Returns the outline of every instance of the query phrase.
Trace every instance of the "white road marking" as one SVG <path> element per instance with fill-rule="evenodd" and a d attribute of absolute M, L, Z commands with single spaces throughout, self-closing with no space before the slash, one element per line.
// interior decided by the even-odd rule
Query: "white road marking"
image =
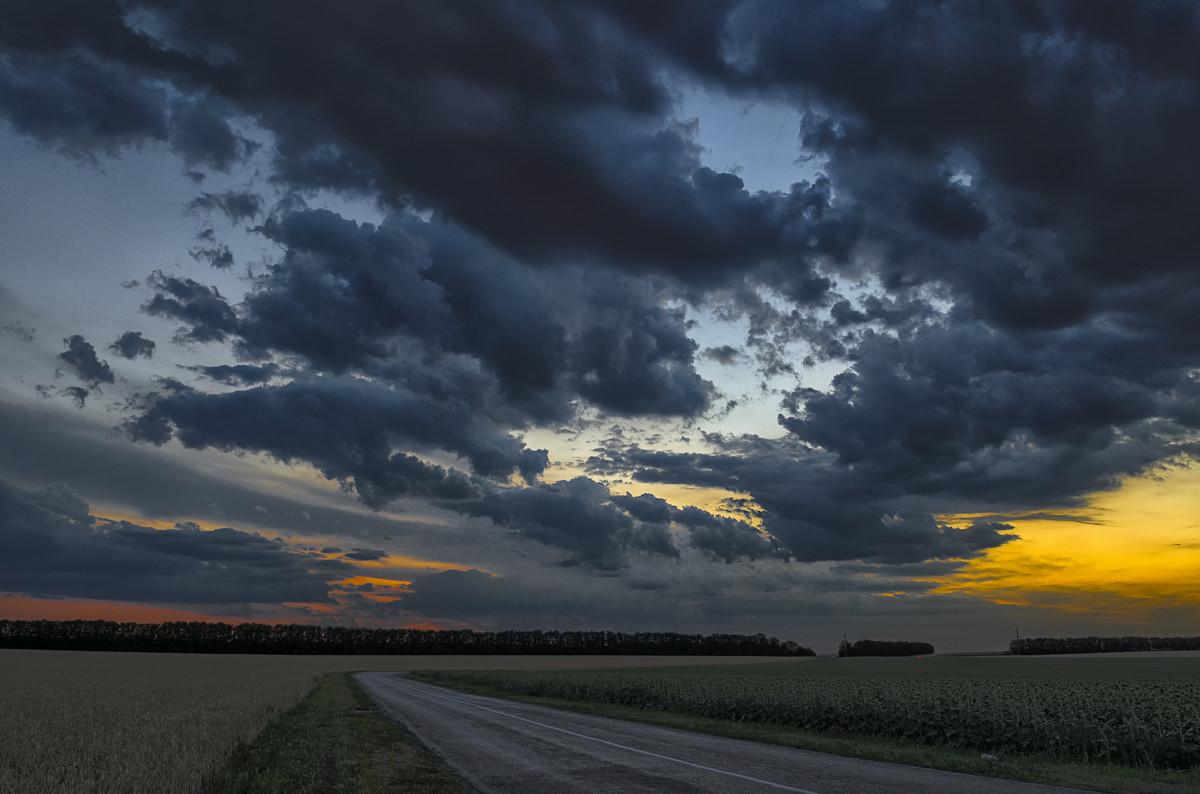
<path fill-rule="evenodd" d="M 410 689 L 424 691 L 426 695 L 458 703 L 562 733 L 625 750 L 707 771 L 762 784 L 770 787 L 802 794 L 818 794 L 816 792 L 773 782 L 725 770 L 719 769 L 656 753 L 620 744 L 549 725 L 456 698 L 420 689 L 408 682 L 393 678 L 393 683 L 406 685 Z"/>

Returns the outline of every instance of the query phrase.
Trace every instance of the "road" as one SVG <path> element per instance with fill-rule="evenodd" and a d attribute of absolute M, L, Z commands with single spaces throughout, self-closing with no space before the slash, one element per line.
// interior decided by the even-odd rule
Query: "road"
<path fill-rule="evenodd" d="M 799 792 L 805 794 L 1065 794 L 1073 790 L 849 758 L 562 711 L 510 701 L 475 696 L 417 682 L 389 673 L 358 673 L 356 678 L 387 714 L 405 726 L 480 792 L 551 793 L 660 792 L 665 794 Z"/>

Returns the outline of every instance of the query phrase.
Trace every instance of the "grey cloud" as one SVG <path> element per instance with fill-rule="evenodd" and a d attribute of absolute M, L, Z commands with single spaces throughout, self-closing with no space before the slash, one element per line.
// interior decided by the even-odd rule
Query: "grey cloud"
<path fill-rule="evenodd" d="M 143 103 L 159 128 L 135 125 L 128 135 L 169 139 L 185 160 L 225 167 L 237 157 L 239 141 L 228 126 L 224 101 L 257 119 L 276 136 L 278 174 L 295 187 L 382 193 L 396 204 L 415 194 L 520 256 L 551 262 L 582 251 L 601 255 L 617 268 L 652 266 L 686 278 L 713 279 L 729 267 L 789 253 L 798 271 L 809 254 L 844 256 L 848 244 L 844 224 L 812 202 L 814 193 L 749 194 L 737 177 L 703 168 L 689 129 L 666 122 L 672 98 L 658 76 L 676 48 L 710 69 L 720 61 L 716 50 L 703 57 L 676 35 L 655 43 L 662 30 L 688 30 L 700 41 L 718 41 L 721 4 L 644 16 L 622 8 L 589 3 L 508 5 L 474 3 L 464 7 L 374 5 L 353 10 L 306 3 L 285 25 L 274 14 L 252 6 L 153 5 L 155 40 L 142 29 L 120 29 L 121 14 L 104 19 L 107 35 L 81 35 L 77 46 L 98 61 L 95 69 L 148 68 L 186 88 L 186 101 L 148 98 Z M 40 55 L 60 52 L 65 45 L 46 30 L 47 20 L 23 20 L 45 36 L 25 45 Z M 330 35 L 355 38 L 357 47 L 322 47 Z M 205 53 L 225 52 L 237 68 L 216 66 Z M 307 62 L 279 68 L 297 50 L 315 54 Z M 324 107 L 311 105 L 309 96 L 324 96 Z M 715 26 L 703 32 L 700 19 Z"/>
<path fill-rule="evenodd" d="M 493 492 L 481 500 L 457 505 L 457 509 L 470 514 L 487 517 L 500 526 L 508 526 L 541 543 L 567 550 L 572 555 L 563 562 L 570 564 L 585 562 L 601 570 L 616 570 L 624 565 L 624 547 L 636 538 L 634 520 L 611 502 L 608 489 L 601 484 L 580 476 L 572 480 Z"/>
<path fill-rule="evenodd" d="M 26 328 L 22 322 L 18 321 L 0 326 L 0 333 L 14 338 L 23 342 L 31 342 L 35 337 L 36 329 Z"/>
<path fill-rule="evenodd" d="M 156 345 L 154 341 L 146 338 L 138 331 L 130 331 L 121 335 L 114 343 L 110 345 L 109 349 L 127 359 L 131 360 L 141 356 L 147 358 L 152 358 Z"/>
<path fill-rule="evenodd" d="M 389 388 L 360 380 L 327 378 L 221 394 L 206 394 L 180 385 L 144 398 L 146 408 L 127 425 L 134 439 L 161 444 L 176 433 L 183 445 L 194 448 L 244 449 L 266 453 L 284 462 L 309 461 L 328 478 L 351 481 L 366 502 L 377 507 L 394 498 L 412 493 L 457 500 L 471 496 L 476 488 L 463 473 L 428 464 L 407 453 L 393 451 L 393 441 L 463 454 L 481 476 L 506 478 L 515 472 L 532 481 L 546 467 L 546 452 L 527 449 L 519 440 L 490 425 L 460 403 L 441 401 L 400 388 Z M 305 432 L 295 433 L 296 426 L 306 426 Z"/>
<path fill-rule="evenodd" d="M 377 561 L 386 558 L 388 555 L 386 551 L 376 549 L 354 548 L 342 555 L 346 559 L 356 561 Z"/>
<path fill-rule="evenodd" d="M 115 379 L 114 375 L 107 362 L 101 362 L 98 358 L 94 347 L 80 335 L 76 334 L 62 341 L 69 347 L 57 357 L 70 366 L 78 377 L 93 386 L 103 383 L 113 383 Z"/>
<path fill-rule="evenodd" d="M 16 130 L 77 156 L 94 157 L 97 152 L 110 153 L 145 140 L 165 140 L 169 130 L 162 92 L 146 85 L 135 71 L 76 52 L 62 57 L 17 52 L 0 59 L 0 110 Z"/>
<path fill-rule="evenodd" d="M 215 247 L 209 247 L 197 246 L 190 250 L 190 254 L 196 261 L 202 261 L 219 270 L 226 270 L 232 267 L 234 263 L 234 257 L 232 251 L 227 245 L 222 244 Z"/>
<path fill-rule="evenodd" d="M 612 497 L 612 501 L 638 520 L 649 525 L 665 526 L 672 523 L 687 528 L 691 545 L 711 556 L 728 564 L 741 559 L 759 559 L 766 556 L 774 556 L 786 558 L 787 554 L 745 521 L 717 515 L 693 506 L 679 508 L 656 496 L 647 493 L 636 497 L 627 495 Z"/>
<path fill-rule="evenodd" d="M 264 206 L 263 198 L 256 194 L 247 192 L 227 191 L 222 193 L 212 193 L 202 192 L 200 197 L 193 200 L 189 205 L 190 210 L 198 212 L 221 211 L 232 223 L 241 223 L 255 219 L 263 212 Z"/>
<path fill-rule="evenodd" d="M 201 604 L 222 604 L 289 601 L 330 602 L 328 581 L 354 575 L 353 566 L 291 550 L 285 543 L 231 528 L 202 531 L 193 523 L 181 523 L 169 530 L 157 530 L 130 523 L 97 520 L 78 496 L 61 486 L 30 493 L 0 480 L 0 548 L 0 564 L 7 590 L 38 596 L 89 598 L 145 602 Z"/>
<path fill-rule="evenodd" d="M 691 543 L 695 547 L 710 554 L 726 563 L 731 563 L 739 559 L 757 559 L 767 556 L 788 556 L 771 539 L 763 536 L 752 526 L 743 521 L 716 515 L 692 506 L 677 509 L 674 521 L 689 528 Z"/>
<path fill-rule="evenodd" d="M 738 362 L 747 356 L 741 349 L 728 345 L 723 345 L 719 347 L 707 348 L 704 352 L 705 356 L 714 360 L 723 365 L 728 366 Z"/>
<path fill-rule="evenodd" d="M 92 394 L 88 389 L 76 386 L 71 386 L 61 389 L 60 394 L 70 397 L 75 403 L 77 407 L 81 409 L 85 407 L 87 398 Z"/>
<path fill-rule="evenodd" d="M 760 507 L 766 539 L 745 523 L 700 513 L 693 517 L 693 543 L 721 558 L 774 556 L 791 557 L 804 561 L 864 559 L 892 563 L 906 563 L 941 558 L 967 558 L 1014 539 L 1002 531 L 1008 525 L 982 524 L 962 531 L 939 524 L 928 514 L 897 506 L 905 490 L 870 470 L 846 470 L 827 457 L 781 442 L 756 441 L 753 449 L 732 450 L 728 453 L 711 455 L 644 451 L 635 448 L 610 460 L 608 465 L 621 465 L 639 481 L 677 483 L 716 487 L 749 494 Z"/>
<path fill-rule="evenodd" d="M 62 414 L 46 408 L 4 404 L 0 416 L 0 476 L 35 489 L 66 480 L 78 491 L 120 505 L 150 519 L 174 521 L 191 516 L 212 514 L 212 505 L 218 506 L 225 521 L 310 538 L 316 525 L 325 536 L 347 538 L 345 545 L 366 545 L 371 537 L 399 536 L 411 539 L 435 535 L 434 527 L 412 514 L 402 523 L 387 516 L 348 509 L 319 499 L 320 494 L 309 493 L 309 502 L 256 489 L 252 483 L 228 480 L 215 474 L 196 470 L 188 460 L 167 450 L 129 442 L 125 437 L 114 435 L 106 425 L 93 425 L 85 414 Z"/>
<path fill-rule="evenodd" d="M 147 281 L 157 294 L 142 307 L 149 314 L 179 320 L 188 324 L 179 331 L 178 338 L 185 341 L 204 342 L 222 342 L 237 331 L 238 319 L 233 310 L 217 289 L 200 283 L 192 279 L 165 275 L 157 270 Z"/>
<path fill-rule="evenodd" d="M 278 365 L 268 363 L 259 365 L 242 364 L 238 365 L 219 365 L 188 367 L 193 371 L 198 372 L 215 381 L 232 386 L 250 386 L 266 383 L 283 371 Z"/>
<path fill-rule="evenodd" d="M 194 96 L 181 100 L 176 100 L 170 107 L 171 129 L 169 135 L 171 145 L 189 167 L 202 164 L 227 172 L 232 165 L 254 149 L 254 145 L 235 133 L 227 119 L 229 112 L 223 104 L 202 96 Z M 237 213 L 225 210 L 234 220 Z"/>

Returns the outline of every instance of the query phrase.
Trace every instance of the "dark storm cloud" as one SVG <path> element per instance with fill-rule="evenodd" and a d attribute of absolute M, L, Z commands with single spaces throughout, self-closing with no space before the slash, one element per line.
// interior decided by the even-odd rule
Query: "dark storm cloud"
<path fill-rule="evenodd" d="M 588 279 L 589 296 L 597 315 L 595 322 L 581 332 L 571 347 L 575 384 L 580 394 L 598 405 L 620 414 L 641 415 L 695 415 L 707 405 L 710 385 L 694 371 L 694 357 L 697 346 L 687 335 L 682 317 L 656 305 L 647 291 L 625 280 Z"/>
<path fill-rule="evenodd" d="M 388 555 L 386 551 L 374 549 L 355 548 L 341 555 L 346 559 L 356 561 L 377 561 L 386 558 Z"/>
<path fill-rule="evenodd" d="M 395 215 L 378 227 L 353 222 L 327 211 L 287 212 L 264 227 L 268 237 L 287 248 L 288 254 L 261 279 L 242 307 L 240 332 L 247 348 L 301 354 L 317 366 L 337 371 L 355 367 L 384 374 L 388 360 L 412 336 L 436 353 L 477 356 L 491 371 L 505 403 L 537 420 L 566 418 L 571 390 L 616 413 L 695 414 L 707 404 L 707 384 L 694 372 L 694 344 L 687 338 L 682 318 L 661 308 L 654 292 L 642 283 L 600 268 L 539 283 L 531 269 L 459 228 Z M 202 325 L 193 335 L 217 336 Z"/>
<path fill-rule="evenodd" d="M 346 563 L 292 550 L 285 543 L 227 527 L 205 532 L 193 523 L 182 522 L 169 530 L 158 530 L 130 523 L 100 520 L 89 514 L 88 505 L 63 485 L 30 493 L 0 480 L 0 570 L 7 590 L 29 595 L 195 604 L 278 603 L 282 601 L 329 602 L 329 581 L 354 575 L 356 569 Z"/>
<path fill-rule="evenodd" d="M 155 342 L 142 336 L 141 332 L 130 331 L 121 335 L 114 343 L 109 346 L 110 350 L 127 359 L 132 360 L 140 356 L 152 359 L 156 346 Z"/>
<path fill-rule="evenodd" d="M 859 4 L 827 2 L 792 7 L 750 3 L 733 14 L 729 31 L 746 56 L 737 63 L 748 81 L 817 92 L 826 108 L 823 120 L 811 115 L 806 134 L 807 143 L 830 154 L 829 172 L 839 189 L 867 213 L 868 234 L 887 246 L 886 276 L 896 283 L 935 278 L 954 284 L 984 315 L 1007 327 L 1045 326 L 1073 322 L 1118 296 L 1097 293 L 1163 272 L 1180 278 L 1190 293 L 1198 286 L 1188 272 L 1200 245 L 1185 216 L 1196 203 L 1200 157 L 1184 142 L 1200 125 L 1194 97 L 1200 72 L 1194 45 L 1200 31 L 1193 3 L 1079 5 L 1044 3 L 1000 7 L 985 3 L 962 3 L 930 9 L 919 3 Z M 965 257 L 977 260 L 971 268 L 958 266 Z"/>
<path fill-rule="evenodd" d="M 748 493 L 760 507 L 765 537 L 745 523 L 686 508 L 673 520 L 690 527 L 693 544 L 724 560 L 736 557 L 792 556 L 801 561 L 865 559 L 891 563 L 906 563 L 938 558 L 967 558 L 1013 539 L 1001 531 L 1011 527 L 1001 524 L 977 524 L 965 530 L 938 524 L 928 513 L 896 506 L 896 498 L 904 494 L 903 483 L 879 478 L 873 469 L 847 471 L 835 462 L 785 442 L 756 441 L 751 450 L 732 445 L 729 453 L 714 455 L 654 452 L 634 448 L 619 456 L 610 456 L 604 465 L 624 467 L 637 481 L 692 484 Z"/>
<path fill-rule="evenodd" d="M 186 327 L 179 329 L 178 338 L 183 341 L 202 342 L 223 341 L 236 332 L 238 321 L 231 307 L 216 288 L 202 284 L 192 279 L 165 275 L 157 270 L 148 281 L 157 294 L 142 307 L 147 313 L 177 320 L 187 323 Z"/>
<path fill-rule="evenodd" d="M 263 527 L 286 534 L 311 536 L 316 527 L 325 535 L 348 538 L 346 546 L 364 546 L 372 538 L 432 533 L 434 528 L 410 515 L 403 523 L 386 516 L 299 501 L 274 489 L 266 492 L 243 480 L 231 481 L 215 473 L 201 472 L 168 451 L 131 443 L 112 434 L 108 425 L 92 425 L 83 414 L 65 416 L 46 407 L 3 404 L 0 413 L 0 477 L 36 490 L 61 481 L 70 481 L 76 490 L 128 508 L 149 519 L 175 521 L 193 516 L 245 526 Z"/>
<path fill-rule="evenodd" d="M 681 508 L 671 505 L 665 500 L 650 494 L 635 496 L 612 496 L 612 501 L 641 522 L 665 528 L 672 523 L 687 529 L 692 546 L 725 563 L 731 563 L 739 559 L 757 559 L 767 556 L 787 557 L 786 551 L 779 548 L 747 522 L 717 515 L 693 506 Z"/>
<path fill-rule="evenodd" d="M 328 478 L 352 483 L 366 503 L 378 507 L 399 496 L 418 495 L 450 499 L 469 498 L 477 487 L 462 472 L 433 465 L 393 448 L 396 443 L 449 451 L 464 456 L 478 475 L 505 479 L 516 473 L 533 482 L 547 464 L 546 451 L 529 449 L 517 439 L 495 427 L 460 403 L 441 401 L 400 388 L 389 388 L 362 380 L 329 378 L 220 394 L 207 394 L 179 384 L 166 384 L 169 390 L 142 398 L 149 407 L 127 425 L 134 439 L 163 444 L 175 434 L 186 447 L 250 450 L 265 453 L 283 462 L 304 461 L 312 464 Z"/>
<path fill-rule="evenodd" d="M 59 354 L 58 358 L 70 366 L 78 377 L 93 386 L 103 383 L 113 383 L 115 379 L 112 371 L 107 362 L 101 362 L 98 358 L 94 347 L 80 335 L 76 334 L 62 341 L 69 346 L 67 350 Z"/>
<path fill-rule="evenodd" d="M 180 323 L 179 342 L 231 344 L 239 364 L 200 370 L 232 387 L 272 383 L 282 360 L 293 382 L 216 395 L 168 384 L 142 402 L 130 426 L 141 440 L 261 452 L 314 465 L 329 477 L 352 483 L 372 506 L 410 493 L 449 500 L 600 568 L 620 566 L 624 549 L 672 549 L 665 526 L 685 527 L 695 547 L 724 561 L 787 552 L 803 560 L 864 558 L 883 565 L 968 557 L 1011 538 L 997 521 L 955 530 L 933 515 L 1067 505 L 1183 451 L 1200 422 L 1194 373 L 1200 362 L 1200 235 L 1194 222 L 1200 203 L 1200 12 L 1193 3 L 765 2 L 630 4 L 620 2 L 298 3 L 284 19 L 266 4 L 155 1 L 129 14 L 115 4 L 63 2 L 16 11 L 0 23 L 0 111 L 17 132 L 85 157 L 152 142 L 172 147 L 189 167 L 229 168 L 252 149 L 235 131 L 249 119 L 274 141 L 272 181 L 293 196 L 270 213 L 249 193 L 205 194 L 191 206 L 257 227 L 279 250 L 235 306 L 213 287 L 187 277 L 155 274 L 146 312 Z M 796 387 L 781 404 L 786 440 L 731 442 L 712 456 L 610 449 L 592 472 L 725 488 L 754 497 L 770 540 L 740 522 L 614 497 L 593 481 L 534 485 L 549 460 L 517 437 L 530 428 L 562 426 L 591 411 L 627 417 L 702 418 L 716 390 L 700 377 L 681 296 L 695 305 L 732 300 L 764 378 L 807 377 L 805 365 L 836 362 L 845 369 L 827 392 Z M 805 114 L 796 136 L 824 173 L 779 192 L 748 192 L 738 176 L 704 167 L 695 127 L 673 118 L 672 87 L 701 85 L 746 101 L 785 100 Z M 382 202 L 386 220 L 359 224 L 298 200 L 323 189 Z M 62 357 L 89 383 L 111 382 L 83 339 Z M 200 259 L 226 269 L 233 253 L 212 235 L 194 250 Z M 460 455 L 477 479 L 416 456 Z M 732 346 L 702 353 L 724 364 L 743 360 Z M 525 490 L 498 486 L 515 472 L 531 485 Z"/>
<path fill-rule="evenodd" d="M 614 503 L 608 488 L 583 476 L 572 480 L 494 492 L 481 500 L 457 505 L 458 509 L 473 515 L 489 517 L 497 525 L 510 527 L 543 544 L 564 549 L 571 554 L 562 564 L 569 565 L 585 562 L 601 570 L 616 570 L 624 565 L 624 551 L 630 547 L 640 547 L 659 553 L 676 553 L 667 536 L 652 526 L 649 533 Z"/>
<path fill-rule="evenodd" d="M 859 347 L 854 369 L 836 377 L 833 392 L 806 397 L 801 415 L 781 419 L 782 424 L 800 438 L 836 454 L 841 464 L 867 463 L 882 472 L 946 473 L 986 448 L 994 448 L 1019 436 L 1032 445 L 1047 446 L 1062 443 L 1116 443 L 1109 430 L 1153 417 L 1157 408 L 1154 388 L 1138 382 L 1138 362 L 1123 359 L 1119 340 L 1110 339 L 1103 329 L 1079 333 L 1076 339 L 1055 340 L 1055 346 L 1022 344 L 1020 340 L 994 334 L 984 326 L 963 324 L 946 329 L 927 327 L 907 343 L 874 333 Z"/>
<path fill-rule="evenodd" d="M 97 153 L 106 153 L 147 140 L 162 140 L 167 137 L 169 126 L 161 90 L 148 87 L 135 72 L 125 67 L 99 61 L 93 56 L 78 53 L 62 57 L 18 53 L 0 58 L 0 109 L 15 130 L 78 156 L 90 157 Z"/>
<path fill-rule="evenodd" d="M 180 100 L 175 100 L 170 106 L 171 118 L 170 143 L 188 166 L 207 165 L 221 171 L 228 171 L 232 165 L 254 150 L 255 146 L 237 134 L 226 119 L 229 109 L 221 102 L 202 96 L 193 96 Z M 235 206 L 223 208 L 233 221 L 249 208 L 243 200 L 239 202 L 235 199 Z"/>
<path fill-rule="evenodd" d="M 275 135 L 278 175 L 292 186 L 382 193 L 396 203 L 410 196 L 436 206 L 519 256 L 551 261 L 565 254 L 600 255 L 619 268 L 650 266 L 691 278 L 710 279 L 729 267 L 790 253 L 796 272 L 807 272 L 807 254 L 844 256 L 855 235 L 837 208 L 828 206 L 829 190 L 801 186 L 786 194 L 750 194 L 738 177 L 703 168 L 690 128 L 663 123 L 673 100 L 658 75 L 676 48 L 708 67 L 719 61 L 715 51 L 701 57 L 681 32 L 714 42 L 722 36 L 717 27 L 702 33 L 701 20 L 719 22 L 720 6 L 673 11 L 687 16 L 673 21 L 667 8 L 645 15 L 589 3 L 471 4 L 455 7 L 375 3 L 351 9 L 306 2 L 285 20 L 260 5 L 151 3 L 143 8 L 125 31 L 109 16 L 104 35 L 52 36 L 41 17 L 22 20 L 41 34 L 18 42 L 20 56 L 56 62 L 64 50 L 90 54 L 79 83 L 105 70 L 120 73 L 107 81 L 128 93 L 139 87 L 149 95 L 129 97 L 106 113 L 75 101 L 81 120 L 51 120 L 63 129 L 101 123 L 110 116 L 127 124 L 123 137 L 102 129 L 96 143 L 110 148 L 140 139 L 167 140 L 186 160 L 226 168 L 239 154 L 238 139 L 222 118 L 224 102 L 255 118 Z M 156 95 L 125 74 L 141 68 L 185 88 L 187 101 Z M 27 95 L 53 81 L 34 75 Z M 331 37 L 356 43 L 354 47 L 326 47 Z M 35 135 L 32 121 L 17 126 Z"/>

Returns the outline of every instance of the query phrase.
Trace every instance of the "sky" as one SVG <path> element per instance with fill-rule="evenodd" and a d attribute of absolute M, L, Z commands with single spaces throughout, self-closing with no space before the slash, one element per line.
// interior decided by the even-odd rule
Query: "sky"
<path fill-rule="evenodd" d="M 386 627 L 763 633 L 830 653 L 845 636 L 932 642 L 941 651 L 997 650 L 1021 636 L 1200 635 L 1200 225 L 1200 11 L 1192 2 L 952 2 L 692 0 L 431 0 L 269 3 L 240 0 L 56 0 L 5 9 L 0 37 L 0 618 L 301 622 Z"/>

